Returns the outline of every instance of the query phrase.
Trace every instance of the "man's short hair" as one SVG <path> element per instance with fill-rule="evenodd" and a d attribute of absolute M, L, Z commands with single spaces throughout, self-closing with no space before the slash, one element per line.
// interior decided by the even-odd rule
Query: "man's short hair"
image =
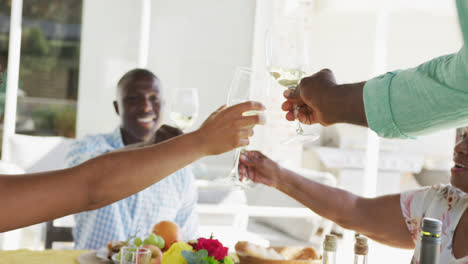
<path fill-rule="evenodd" d="M 124 84 L 130 81 L 140 77 L 152 77 L 156 79 L 156 81 L 160 79 L 152 72 L 146 69 L 138 68 L 129 71 L 122 76 L 118 82 L 117 87 L 117 96 L 119 96 L 120 92 L 120 90 Z"/>

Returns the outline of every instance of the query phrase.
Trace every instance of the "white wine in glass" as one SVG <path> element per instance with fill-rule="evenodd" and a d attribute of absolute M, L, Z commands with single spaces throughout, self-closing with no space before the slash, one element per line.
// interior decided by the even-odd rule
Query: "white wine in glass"
<path fill-rule="evenodd" d="M 199 109 L 198 90 L 194 88 L 186 88 L 184 89 L 177 89 L 175 93 L 171 104 L 170 111 L 170 117 L 178 128 L 184 131 L 192 127 L 197 118 Z"/>
<path fill-rule="evenodd" d="M 295 90 L 299 83 L 301 79 L 305 77 L 306 73 L 302 70 L 298 69 L 287 68 L 275 67 L 270 67 L 268 70 L 270 74 L 278 83 L 280 85 L 286 88 L 291 90 Z"/>
<path fill-rule="evenodd" d="M 170 118 L 172 119 L 176 126 L 182 130 L 185 130 L 193 126 L 194 123 L 196 118 L 195 117 L 194 115 L 189 115 L 191 114 L 185 115 L 179 112 L 178 112 L 175 111 L 170 113 Z"/>
<path fill-rule="evenodd" d="M 308 53 L 307 44 L 304 37 L 305 33 L 299 23 L 286 22 L 272 25 L 267 32 L 266 39 L 266 62 L 268 71 L 278 84 L 292 91 L 296 89 L 300 82 L 306 75 L 306 69 L 308 66 Z M 319 135 L 314 131 L 305 131 L 300 122 L 296 119 L 296 135 L 283 143 L 311 141 L 318 139 Z M 294 114 L 297 115 L 297 107 L 295 106 Z"/>

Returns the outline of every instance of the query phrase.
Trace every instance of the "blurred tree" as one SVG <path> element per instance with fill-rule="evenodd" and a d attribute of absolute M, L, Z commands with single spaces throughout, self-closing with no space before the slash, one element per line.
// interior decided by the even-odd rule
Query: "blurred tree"
<path fill-rule="evenodd" d="M 49 43 L 40 27 L 32 27 L 30 28 L 23 28 L 22 51 L 24 53 L 39 56 L 44 56 L 48 55 L 50 51 L 50 47 Z"/>
<path fill-rule="evenodd" d="M 82 8 L 82 0 L 23 0 L 23 17 L 31 19 L 39 19 L 53 21 L 60 23 L 77 24 L 81 24 Z M 10 12 L 11 4 L 11 0 L 0 0 L 0 14 L 9 16 Z"/>

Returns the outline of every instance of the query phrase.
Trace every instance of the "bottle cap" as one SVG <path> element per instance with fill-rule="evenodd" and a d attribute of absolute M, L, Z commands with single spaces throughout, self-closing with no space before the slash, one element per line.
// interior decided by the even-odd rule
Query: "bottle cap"
<path fill-rule="evenodd" d="M 423 235 L 427 235 L 432 236 L 439 237 L 441 233 L 442 224 L 441 221 L 438 220 L 433 218 L 424 218 L 423 222 L 423 226 L 422 229 Z"/>
<path fill-rule="evenodd" d="M 367 255 L 368 251 L 368 241 L 366 237 L 358 236 L 360 237 L 356 237 L 356 241 L 354 249 L 355 253 L 355 254 L 360 255 Z"/>
<path fill-rule="evenodd" d="M 336 252 L 337 246 L 337 237 L 334 235 L 326 235 L 324 242 L 324 249 L 325 251 Z"/>

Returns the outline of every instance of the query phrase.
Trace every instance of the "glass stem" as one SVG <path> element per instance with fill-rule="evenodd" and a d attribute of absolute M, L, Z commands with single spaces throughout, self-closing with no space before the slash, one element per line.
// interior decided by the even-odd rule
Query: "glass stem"
<path fill-rule="evenodd" d="M 303 135 L 304 132 L 302 126 L 300 122 L 297 118 L 298 112 L 299 112 L 299 108 L 295 103 L 293 106 L 294 112 L 293 110 L 296 126 L 296 134 L 299 135 Z M 293 94 L 296 90 L 297 86 L 295 85 L 293 86 L 289 86 L 288 88 Z"/>
<path fill-rule="evenodd" d="M 302 126 L 300 122 L 297 118 L 297 108 L 294 112 L 296 125 L 296 134 L 299 135 L 303 135 L 304 132 Z"/>

